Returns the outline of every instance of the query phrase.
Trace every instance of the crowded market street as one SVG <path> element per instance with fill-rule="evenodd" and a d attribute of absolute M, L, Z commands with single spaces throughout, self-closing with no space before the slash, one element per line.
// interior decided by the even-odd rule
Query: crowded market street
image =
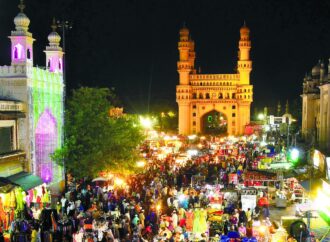
<path fill-rule="evenodd" d="M 31 231 L 11 231 L 10 237 L 23 236 L 37 242 L 39 237 L 46 242 L 50 237 L 54 241 L 205 241 L 297 241 L 307 241 L 307 220 L 301 215 L 303 208 L 310 203 L 308 196 L 295 177 L 284 178 L 290 162 L 283 153 L 285 148 L 259 142 L 256 136 L 230 137 L 225 138 L 189 136 L 171 136 L 153 131 L 147 136 L 149 137 L 140 148 L 141 158 L 136 165 L 142 169 L 139 174 L 114 174 L 107 171 L 92 180 L 76 180 L 73 176 L 68 177 L 68 192 L 58 199 L 53 209 L 47 201 L 33 203 L 32 210 L 25 206 L 23 212 L 29 216 Z M 315 212 L 311 219 L 311 241 L 315 241 L 328 233 L 328 226 Z M 276 164 L 277 171 L 269 167 Z M 281 152 L 276 154 L 275 149 Z M 267 165 L 267 171 L 263 168 Z M 284 170 L 278 167 L 286 167 Z"/>
<path fill-rule="evenodd" d="M 0 0 L 1 21 L 0 36 L 0 108 L 0 242 L 304 242 L 330 241 L 330 60 L 329 56 L 330 28 L 330 0 L 269 1 L 146 0 L 94 1 L 61 0 L 49 1 Z"/>

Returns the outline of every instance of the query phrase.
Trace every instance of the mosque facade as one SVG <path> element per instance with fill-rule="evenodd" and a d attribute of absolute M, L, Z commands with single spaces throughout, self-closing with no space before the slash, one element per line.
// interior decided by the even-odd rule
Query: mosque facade
<path fill-rule="evenodd" d="M 302 106 L 302 134 L 306 140 L 313 140 L 314 144 L 322 150 L 328 153 L 330 152 L 330 59 L 327 67 L 324 61 L 320 60 L 312 69 L 311 72 L 306 74 L 303 81 Z"/>
<path fill-rule="evenodd" d="M 60 43 L 61 37 L 56 31 L 56 25 L 54 20 L 52 27 L 52 31 L 48 36 L 49 44 L 45 49 L 45 68 L 34 66 L 33 53 L 33 44 L 35 40 L 29 30 L 30 21 L 24 12 L 25 5 L 22 0 L 19 6 L 20 11 L 14 19 L 15 28 L 9 37 L 11 44 L 11 64 L 7 66 L 0 66 L 0 99 L 10 100 L 21 103 L 24 108 L 20 111 L 24 112 L 24 118 L 20 118 L 17 125 L 17 147 L 15 148 L 25 152 L 26 158 L 24 166 L 26 171 L 38 176 L 45 182 L 49 184 L 54 184 L 63 181 L 64 174 L 62 166 L 52 161 L 51 155 L 63 142 L 64 85 L 63 78 L 63 52 Z"/>

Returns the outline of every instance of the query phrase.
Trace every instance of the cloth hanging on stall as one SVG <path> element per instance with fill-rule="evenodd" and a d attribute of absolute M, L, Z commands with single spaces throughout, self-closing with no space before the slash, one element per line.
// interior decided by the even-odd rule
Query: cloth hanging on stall
<path fill-rule="evenodd" d="M 194 215 L 192 211 L 190 210 L 188 211 L 187 211 L 185 215 L 186 217 L 186 229 L 189 233 L 190 232 L 193 230 L 194 219 Z"/>
<path fill-rule="evenodd" d="M 194 211 L 194 215 L 193 230 L 194 233 L 202 233 L 201 230 L 200 223 L 200 219 L 201 211 L 199 209 L 195 209 Z"/>
<path fill-rule="evenodd" d="M 0 219 L 2 224 L 4 225 L 6 222 L 6 214 L 4 210 L 3 205 L 2 197 L 0 197 Z"/>
<path fill-rule="evenodd" d="M 21 188 L 17 188 L 15 191 L 16 201 L 16 210 L 21 211 L 24 209 L 24 203 L 23 194 L 23 190 Z"/>
<path fill-rule="evenodd" d="M 200 223 L 200 229 L 201 233 L 203 233 L 207 231 L 207 211 L 203 209 L 201 209 L 200 212 L 200 220 L 199 225 Z"/>

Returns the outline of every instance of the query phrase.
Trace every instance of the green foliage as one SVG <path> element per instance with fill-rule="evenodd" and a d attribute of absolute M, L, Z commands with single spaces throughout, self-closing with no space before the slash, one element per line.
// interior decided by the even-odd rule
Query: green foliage
<path fill-rule="evenodd" d="M 117 118 L 109 118 L 109 111 L 117 100 L 113 90 L 106 88 L 87 88 L 83 87 L 74 91 L 72 96 L 68 101 L 65 117 L 65 143 L 63 147 L 56 151 L 53 158 L 61 164 L 65 161 L 66 171 L 71 173 L 76 177 L 90 177 L 97 176 L 100 171 L 107 170 L 111 170 L 115 172 L 118 170 L 133 170 L 137 156 L 137 147 L 143 139 L 142 133 L 139 126 L 135 125 L 137 122 L 134 117 L 127 115 Z"/>

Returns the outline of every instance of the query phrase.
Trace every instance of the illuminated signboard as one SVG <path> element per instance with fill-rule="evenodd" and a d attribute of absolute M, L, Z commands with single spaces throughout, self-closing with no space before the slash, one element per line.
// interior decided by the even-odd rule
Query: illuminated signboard
<path fill-rule="evenodd" d="M 326 176 L 329 182 L 330 180 L 330 157 L 326 157 L 326 166 L 327 164 L 326 172 Z"/>

